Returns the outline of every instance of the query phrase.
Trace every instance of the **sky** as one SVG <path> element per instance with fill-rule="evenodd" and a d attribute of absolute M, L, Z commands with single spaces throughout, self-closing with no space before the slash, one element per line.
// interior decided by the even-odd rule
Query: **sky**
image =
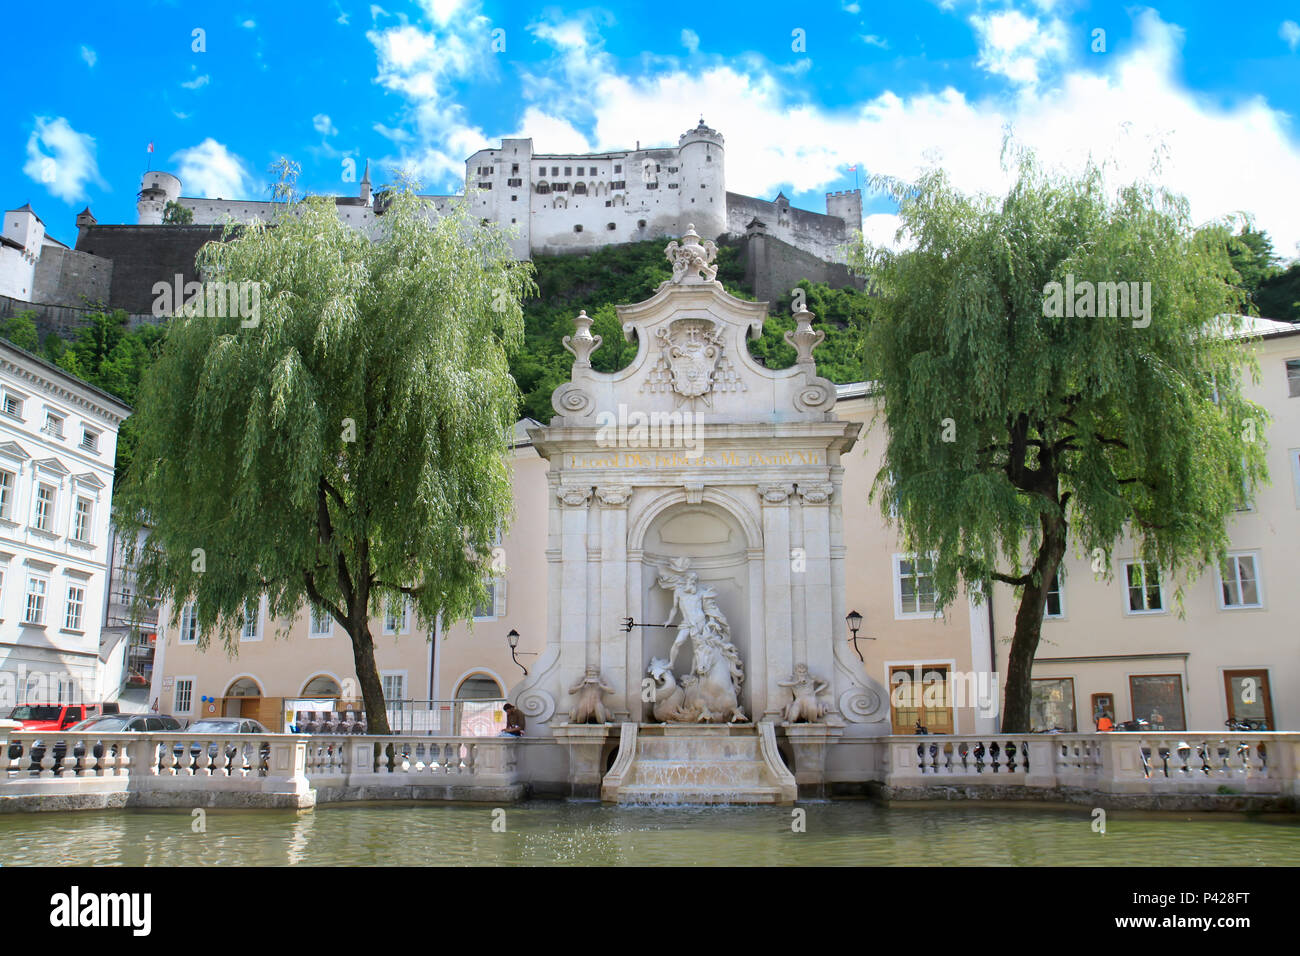
<path fill-rule="evenodd" d="M 311 0 L 307 2 L 50 2 L 9 7 L 11 82 L 0 105 L 0 204 L 9 209 L 30 201 L 56 239 L 73 242 L 75 214 L 88 205 L 100 223 L 133 223 L 140 176 L 148 167 L 176 173 L 185 196 L 268 199 L 271 164 L 284 156 L 302 165 L 301 189 L 351 196 L 367 159 L 377 187 L 402 169 L 435 195 L 462 191 L 465 157 L 506 137 L 531 136 L 537 152 L 576 152 L 670 145 L 701 118 L 725 136 L 727 187 L 733 191 L 769 199 L 782 189 L 798 206 L 824 212 L 824 194 L 882 175 L 907 180 L 938 164 L 963 191 L 999 193 L 1008 185 L 1001 150 L 1007 134 L 1061 171 L 1078 170 L 1088 159 L 1105 164 L 1114 182 L 1151 178 L 1187 196 L 1197 222 L 1242 213 L 1269 232 L 1284 260 L 1300 255 L 1300 2 L 1126 4 L 1077 0 L 829 0 L 799 4 L 768 2 L 541 4 L 471 0 Z M 897 209 L 883 193 L 866 191 L 864 231 L 875 242 L 893 243 Z M 20 49 L 31 62 L 17 70 L 11 55 Z"/>

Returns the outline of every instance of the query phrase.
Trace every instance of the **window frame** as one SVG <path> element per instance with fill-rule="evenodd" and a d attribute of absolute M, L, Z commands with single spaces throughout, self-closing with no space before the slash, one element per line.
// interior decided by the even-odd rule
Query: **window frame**
<path fill-rule="evenodd" d="M 57 486 L 47 481 L 43 481 L 38 477 L 36 483 L 36 487 L 33 491 L 32 502 L 31 527 L 36 530 L 48 534 L 54 534 L 54 517 L 57 509 L 58 493 Z M 47 508 L 44 514 L 45 521 L 37 520 L 41 514 L 40 504 L 42 504 L 41 493 L 42 489 L 49 489 L 50 495 Z"/>
<path fill-rule="evenodd" d="M 1284 369 L 1287 385 L 1289 398 L 1295 398 L 1300 397 L 1300 357 L 1294 358 L 1284 359 Z"/>
<path fill-rule="evenodd" d="M 1228 604 L 1225 599 L 1224 589 L 1226 584 L 1221 569 L 1217 563 L 1215 564 L 1216 594 L 1220 611 L 1250 610 L 1266 609 L 1266 597 L 1263 580 L 1259 549 L 1249 549 L 1237 551 L 1229 551 L 1225 557 L 1230 562 L 1236 561 L 1235 568 L 1239 569 L 1241 557 L 1249 557 L 1252 561 L 1257 602 L 1249 604 L 1243 603 Z M 1239 570 L 1235 577 L 1235 582 L 1240 590 L 1240 576 Z M 1242 596 L 1238 590 L 1238 597 Z"/>
<path fill-rule="evenodd" d="M 84 632 L 84 625 L 86 597 L 86 582 L 68 582 L 65 600 L 65 609 L 63 630 L 79 632 Z M 78 609 L 75 624 L 71 617 L 74 606 Z M 73 601 L 73 591 L 80 591 L 79 600 Z"/>
<path fill-rule="evenodd" d="M 1155 571 L 1161 607 L 1153 609 L 1145 606 L 1149 586 L 1148 577 L 1148 563 L 1140 558 L 1131 558 L 1120 561 L 1124 575 L 1123 604 L 1125 616 L 1149 616 L 1169 613 L 1164 577 L 1160 573 L 1160 569 L 1156 566 Z M 1131 605 L 1131 591 L 1133 587 L 1129 578 L 1129 567 L 1137 567 L 1141 569 L 1142 577 L 1141 591 L 1143 596 L 1144 609 L 1134 610 Z"/>
<path fill-rule="evenodd" d="M 323 639 L 332 637 L 335 623 L 334 618 L 327 612 L 319 608 L 313 602 L 308 602 L 308 639 Z M 323 632 L 317 629 L 317 616 L 318 612 L 326 628 Z"/>
<path fill-rule="evenodd" d="M 1060 567 L 1059 566 L 1047 590 L 1044 608 L 1044 621 L 1054 621 L 1066 619 L 1067 615 L 1065 594 Z M 1050 613 L 1048 603 L 1051 599 L 1052 591 L 1051 584 L 1055 583 L 1058 608 L 1057 614 Z"/>
<path fill-rule="evenodd" d="M 178 644 L 197 644 L 198 629 L 197 624 L 197 611 L 196 602 L 188 602 L 182 606 L 178 622 Z M 190 635 L 187 640 L 186 636 L 187 629 Z"/>
<path fill-rule="evenodd" d="M 73 503 L 72 526 L 70 530 L 71 539 L 79 543 L 88 545 L 92 544 L 94 507 L 93 499 L 85 495 L 77 494 Z M 79 531 L 77 527 L 78 521 L 83 515 L 80 506 L 84 502 L 86 506 L 84 513 L 84 528 Z"/>
<path fill-rule="evenodd" d="M 27 584 L 24 590 L 23 612 L 22 625 L 44 627 L 50 588 L 50 579 L 48 574 L 40 574 L 29 571 L 27 575 Z M 40 583 L 44 587 L 37 596 L 39 600 L 40 616 L 34 621 L 31 616 L 33 590 L 32 583 Z"/>
<path fill-rule="evenodd" d="M 892 584 L 895 616 L 895 620 L 943 620 L 939 614 L 936 600 L 934 609 L 930 610 L 905 611 L 903 608 L 901 563 L 906 560 L 915 565 L 923 558 L 930 561 L 931 568 L 928 576 L 933 580 L 934 554 L 921 555 L 901 552 L 892 555 Z M 912 575 L 917 578 L 922 575 Z M 916 593 L 919 595 L 919 588 Z"/>
<path fill-rule="evenodd" d="M 170 712 L 174 715 L 183 715 L 188 716 L 194 713 L 193 693 L 197 679 L 195 675 L 182 676 L 178 675 L 174 678 L 173 693 L 173 705 Z M 182 685 L 186 685 L 187 695 L 187 707 L 183 708 L 179 705 Z"/>
<path fill-rule="evenodd" d="M 252 602 L 245 601 L 239 633 L 239 639 L 240 643 L 261 641 L 262 637 L 261 632 L 261 601 L 259 597 Z M 253 604 L 253 614 L 250 622 L 249 614 L 249 603 Z M 253 624 L 253 634 L 249 637 L 248 632 L 249 623 Z"/>
<path fill-rule="evenodd" d="M 14 505 L 17 497 L 18 473 L 7 468 L 0 468 L 0 520 L 12 522 L 13 518 Z M 8 482 L 4 482 L 4 476 L 8 476 Z"/>

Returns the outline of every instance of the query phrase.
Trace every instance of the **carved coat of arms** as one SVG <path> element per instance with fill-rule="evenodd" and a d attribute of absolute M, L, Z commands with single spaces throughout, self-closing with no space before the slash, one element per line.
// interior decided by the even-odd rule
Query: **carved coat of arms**
<path fill-rule="evenodd" d="M 708 405 L 710 393 L 716 390 L 732 390 L 743 388 L 733 366 L 726 356 L 720 333 L 712 321 L 705 319 L 680 319 L 655 332 L 661 354 L 643 387 L 649 391 L 672 391 L 686 400 L 702 399 Z"/>

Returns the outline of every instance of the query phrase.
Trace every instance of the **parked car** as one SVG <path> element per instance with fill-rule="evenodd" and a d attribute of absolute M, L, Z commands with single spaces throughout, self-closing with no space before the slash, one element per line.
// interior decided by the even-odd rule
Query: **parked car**
<path fill-rule="evenodd" d="M 97 731 L 103 733 L 161 733 L 181 730 L 181 723 L 173 716 L 156 714 L 134 715 L 113 713 L 95 716 L 66 728 L 69 733 Z M 67 754 L 66 740 L 56 740 L 52 749 L 52 755 L 56 763 L 55 774 L 61 773 L 61 762 Z M 33 761 L 38 762 L 44 758 L 46 748 L 43 740 L 32 741 L 30 751 Z M 79 758 L 85 754 L 84 741 L 77 741 L 73 748 L 73 756 Z M 93 755 L 97 758 L 104 756 L 102 742 L 96 742 L 92 749 Z M 16 759 L 21 753 L 20 745 L 11 745 L 10 757 Z M 111 745 L 110 753 L 116 757 L 118 747 Z"/>
<path fill-rule="evenodd" d="M 103 704 L 26 704 L 15 707 L 9 714 L 9 719 L 19 722 L 23 731 L 54 731 L 68 729 L 74 724 L 95 716 L 119 713 L 119 706 L 115 701 Z"/>
<path fill-rule="evenodd" d="M 239 734 L 256 734 L 263 735 L 272 733 L 258 721 L 247 718 L 227 717 L 202 719 L 191 724 L 186 728 L 185 733 L 231 736 Z M 259 757 L 255 767 L 251 754 L 251 743 L 243 744 L 242 751 L 250 766 L 263 775 L 269 767 L 269 743 L 263 742 L 259 749 Z M 228 744 L 224 753 L 228 761 L 232 760 L 241 749 L 234 744 Z M 190 747 L 191 759 L 197 760 L 201 752 L 201 743 L 193 742 Z M 211 760 L 216 760 L 218 744 L 214 741 L 208 744 L 208 755 Z M 183 752 L 183 746 L 179 743 L 173 746 L 175 755 L 179 759 Z M 230 774 L 232 767 L 228 764 L 225 771 Z"/>

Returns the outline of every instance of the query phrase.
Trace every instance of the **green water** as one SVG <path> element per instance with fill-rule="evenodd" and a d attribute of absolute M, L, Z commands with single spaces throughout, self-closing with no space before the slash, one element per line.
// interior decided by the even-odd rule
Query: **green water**
<path fill-rule="evenodd" d="M 1108 813 L 1105 835 L 1093 831 L 1091 809 L 957 806 L 884 808 L 860 801 L 805 804 L 804 832 L 794 832 L 792 808 L 629 808 L 539 801 L 504 808 L 505 832 L 495 832 L 493 808 L 480 806 L 402 805 L 333 806 L 302 813 L 283 811 L 207 811 L 204 832 L 192 832 L 196 822 L 186 810 L 0 814 L 0 865 L 201 866 L 306 864 L 347 866 L 489 864 L 560 865 L 1161 865 L 1294 865 L 1300 862 L 1300 824 L 1294 817 Z"/>

